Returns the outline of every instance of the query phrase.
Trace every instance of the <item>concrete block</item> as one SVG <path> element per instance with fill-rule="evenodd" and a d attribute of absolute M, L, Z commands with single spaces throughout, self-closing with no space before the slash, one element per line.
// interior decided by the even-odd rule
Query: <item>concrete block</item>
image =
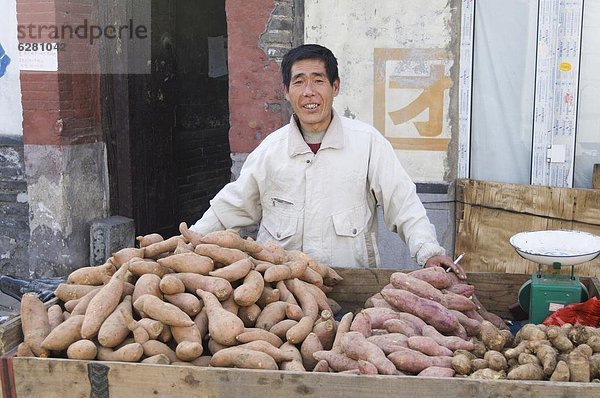
<path fill-rule="evenodd" d="M 90 265 L 98 265 L 102 264 L 115 252 L 123 248 L 130 247 L 134 247 L 135 243 L 135 227 L 133 219 L 120 216 L 113 216 L 106 218 L 93 221 L 90 228 Z"/>

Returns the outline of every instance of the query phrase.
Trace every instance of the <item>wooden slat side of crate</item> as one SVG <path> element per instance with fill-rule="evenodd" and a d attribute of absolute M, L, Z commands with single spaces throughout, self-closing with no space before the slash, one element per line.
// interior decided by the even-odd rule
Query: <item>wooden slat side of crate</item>
<path fill-rule="evenodd" d="M 37 397 L 52 398 L 100 396 L 123 397 L 133 396 L 172 397 L 188 397 L 192 396 L 218 398 L 262 398 L 266 395 L 280 397 L 317 397 L 342 398 L 387 397 L 395 396 L 448 398 L 465 397 L 530 397 L 599 396 L 600 384 L 592 383 L 570 383 L 515 381 L 502 380 L 498 381 L 449 378 L 419 378 L 417 383 L 413 376 L 362 376 L 326 373 L 302 373 L 279 371 L 260 371 L 252 370 L 135 364 L 104 362 L 106 374 L 105 381 L 100 377 L 93 388 L 90 383 L 89 362 L 57 359 L 14 358 L 13 362 L 17 397 Z M 95 390 L 108 388 L 108 394 L 94 396 Z"/>
<path fill-rule="evenodd" d="M 510 237 L 518 232 L 557 229 L 573 229 L 600 235 L 600 190 L 594 190 L 548 187 L 500 183 L 471 180 L 456 180 L 456 220 L 455 253 L 466 253 L 461 263 L 465 270 L 472 272 L 519 273 L 530 274 L 536 271 L 538 265 L 520 257 L 509 243 Z M 580 276 L 600 277 L 600 257 L 575 267 L 575 273 Z M 561 273 L 566 274 L 570 273 L 570 267 L 563 267 Z"/>

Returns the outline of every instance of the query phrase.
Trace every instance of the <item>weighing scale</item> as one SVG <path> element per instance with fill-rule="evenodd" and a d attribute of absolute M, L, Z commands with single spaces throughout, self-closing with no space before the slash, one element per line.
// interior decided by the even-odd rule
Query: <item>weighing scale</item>
<path fill-rule="evenodd" d="M 520 305 L 529 315 L 529 322 L 536 324 L 542 323 L 548 315 L 568 304 L 582 302 L 588 299 L 588 293 L 587 289 L 574 274 L 574 266 L 592 260 L 600 254 L 600 237 L 586 232 L 570 230 L 548 230 L 544 231 L 523 232 L 513 235 L 510 239 L 510 243 L 521 257 L 533 261 L 538 264 L 538 269 L 524 285 L 519 289 L 518 300 Z M 571 275 L 559 275 L 562 266 L 571 266 Z M 542 265 L 551 266 L 553 272 L 548 274 L 542 273 Z"/>

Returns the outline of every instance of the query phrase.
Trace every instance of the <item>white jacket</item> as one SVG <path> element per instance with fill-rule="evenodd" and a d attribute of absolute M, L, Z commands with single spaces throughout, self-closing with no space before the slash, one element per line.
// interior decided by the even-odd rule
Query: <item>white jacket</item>
<path fill-rule="evenodd" d="M 301 250 L 321 262 L 338 267 L 377 267 L 381 265 L 377 247 L 377 227 L 376 204 L 382 207 L 386 226 L 407 243 L 412 257 L 422 266 L 431 256 L 445 254 L 444 250 L 437 242 L 434 226 L 429 222 L 424 208 L 416 193 L 415 186 L 401 165 L 390 143 L 373 126 L 340 116 L 335 113 L 317 154 L 312 154 L 292 116 L 290 123 L 269 135 L 248 157 L 237 180 L 226 185 L 210 202 L 211 206 L 201 219 L 192 226 L 192 230 L 203 233 L 228 228 L 236 229 L 260 223 L 257 240 L 263 242 L 273 239 L 287 249 Z"/>

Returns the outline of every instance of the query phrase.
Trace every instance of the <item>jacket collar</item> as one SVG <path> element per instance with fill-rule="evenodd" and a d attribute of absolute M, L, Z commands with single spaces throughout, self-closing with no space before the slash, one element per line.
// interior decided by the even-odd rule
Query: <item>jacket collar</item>
<path fill-rule="evenodd" d="M 336 149 L 341 149 L 344 145 L 344 133 L 341 119 L 335 110 L 332 110 L 333 117 L 321 144 L 321 149 L 329 148 Z M 311 152 L 303 137 L 294 115 L 292 115 L 289 123 L 288 146 L 288 154 L 290 157 Z"/>

